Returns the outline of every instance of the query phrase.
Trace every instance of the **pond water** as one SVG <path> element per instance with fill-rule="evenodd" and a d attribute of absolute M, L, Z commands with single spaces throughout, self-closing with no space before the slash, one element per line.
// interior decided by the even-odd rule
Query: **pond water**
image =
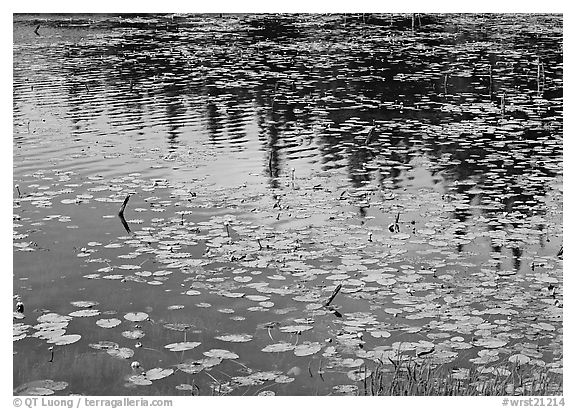
<path fill-rule="evenodd" d="M 13 380 L 17 393 L 111 395 L 269 394 L 286 395 L 364 394 L 364 380 L 380 364 L 385 373 L 399 354 L 462 374 L 471 368 L 488 377 L 503 363 L 531 365 L 555 374 L 562 374 L 562 149 L 563 70 L 562 17 L 558 15 L 195 15 L 143 16 L 83 15 L 14 15 L 13 178 L 14 306 L 21 301 L 25 311 L 14 313 Z"/>

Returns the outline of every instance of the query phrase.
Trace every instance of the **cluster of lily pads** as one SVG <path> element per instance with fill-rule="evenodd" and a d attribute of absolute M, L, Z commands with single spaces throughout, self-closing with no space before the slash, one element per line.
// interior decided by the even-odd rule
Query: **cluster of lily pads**
<path fill-rule="evenodd" d="M 358 214 L 345 210 L 357 202 L 358 194 L 344 200 L 337 190 L 315 189 L 311 180 L 301 180 L 301 188 L 286 191 L 279 207 L 292 208 L 293 219 L 309 219 L 311 204 L 335 203 L 322 224 L 293 229 L 289 222 L 281 223 L 274 214 L 258 207 L 258 219 L 230 214 L 211 216 L 208 221 L 191 222 L 185 218 L 201 209 L 204 198 L 199 194 L 192 202 L 182 186 L 162 185 L 170 190 L 170 200 L 137 192 L 131 200 L 135 207 L 145 202 L 146 207 L 127 208 L 126 214 L 136 212 L 143 218 L 126 220 L 131 232 L 107 243 L 88 242 L 76 256 L 94 272 L 83 276 L 89 280 L 115 280 L 121 287 L 143 284 L 171 288 L 172 303 L 166 309 L 174 311 L 191 308 L 195 315 L 210 307 L 234 320 L 252 322 L 245 314 L 278 315 L 278 320 L 244 328 L 244 333 L 222 333 L 213 339 L 231 343 L 256 343 L 262 353 L 291 354 L 295 357 L 318 357 L 318 373 L 346 371 L 349 379 L 356 382 L 371 376 L 366 364 L 382 362 L 399 354 L 410 354 L 437 364 L 461 362 L 463 358 L 490 371 L 490 364 L 506 359 L 519 364 L 533 363 L 561 371 L 561 361 L 545 362 L 561 351 L 557 325 L 562 321 L 561 286 L 554 272 L 557 256 L 539 256 L 526 244 L 526 254 L 532 251 L 538 266 L 520 271 L 498 269 L 499 259 L 490 259 L 478 266 L 466 260 L 475 254 L 474 242 L 492 241 L 491 235 L 478 234 L 453 242 L 456 235 L 439 196 L 429 203 L 419 203 L 410 195 L 394 198 L 394 209 L 402 208 L 406 215 L 421 210 L 428 216 L 425 226 L 404 222 L 398 232 L 374 225 L 376 217 L 357 224 Z M 263 375 L 240 366 L 248 374 L 235 376 L 232 381 L 219 381 L 209 372 L 224 361 L 242 358 L 236 352 L 215 348 L 203 351 L 204 358 L 191 358 L 175 364 L 175 368 L 157 367 L 127 376 L 127 384 L 142 386 L 175 374 L 174 370 L 189 374 L 205 373 L 215 379 L 211 388 L 225 394 L 246 386 L 263 385 L 265 381 L 289 383 L 295 379 L 287 374 L 291 368 Z M 31 335 L 58 346 L 78 342 L 80 335 L 65 333 L 71 319 L 92 318 L 97 327 L 113 330 L 123 322 L 118 317 L 102 318 L 97 301 L 77 301 L 70 303 L 78 309 L 63 315 L 51 312 L 38 317 L 34 333 L 27 335 L 31 325 L 15 324 L 15 341 Z M 104 350 L 112 357 L 130 360 L 145 341 L 145 332 L 140 326 L 120 333 L 126 340 L 138 340 L 134 348 L 107 341 L 90 342 L 91 349 Z M 154 326 L 164 318 L 143 312 L 126 312 L 123 320 L 136 323 L 151 321 Z M 172 352 L 191 351 L 204 343 L 195 341 L 167 343 L 164 348 Z M 324 303 L 339 284 L 342 294 L 335 300 L 347 303 L 328 309 Z M 150 185 L 136 175 L 115 179 L 133 187 Z M 100 191 L 100 202 L 117 202 L 124 193 Z M 196 326 L 192 323 L 164 322 L 164 328 L 186 331 Z M 246 207 L 263 206 L 258 196 L 242 204 Z M 167 217 L 146 214 L 160 208 Z M 454 246 L 469 248 L 462 254 L 453 252 Z M 203 299 L 192 306 L 187 298 Z M 138 370 L 141 364 L 133 360 L 133 368 Z M 307 339 L 308 330 L 316 334 Z"/>

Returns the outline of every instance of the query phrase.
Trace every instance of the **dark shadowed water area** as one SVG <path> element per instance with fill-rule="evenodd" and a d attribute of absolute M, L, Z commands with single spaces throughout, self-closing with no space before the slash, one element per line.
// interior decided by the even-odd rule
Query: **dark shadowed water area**
<path fill-rule="evenodd" d="M 222 15 L 14 15 L 13 23 L 13 295 L 25 310 L 14 313 L 13 378 L 16 393 L 110 395 L 271 395 L 362 394 L 376 364 L 389 371 L 399 354 L 446 368 L 458 377 L 472 369 L 488 377 L 504 362 L 531 365 L 561 375 L 562 369 L 563 68 L 562 17 L 558 15 Z M 117 214 L 129 196 L 122 218 Z"/>

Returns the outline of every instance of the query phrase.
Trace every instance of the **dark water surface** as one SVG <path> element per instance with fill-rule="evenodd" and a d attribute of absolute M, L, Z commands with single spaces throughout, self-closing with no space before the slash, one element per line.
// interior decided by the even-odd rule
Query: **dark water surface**
<path fill-rule="evenodd" d="M 473 368 L 490 375 L 501 362 L 525 362 L 558 373 L 562 373 L 562 259 L 557 255 L 562 243 L 562 151 L 563 67 L 561 15 L 421 15 L 412 22 L 411 15 L 206 15 L 200 16 L 14 15 L 14 294 L 26 308 L 14 318 L 14 386 L 30 393 L 105 395 L 256 394 L 262 393 L 315 395 L 362 392 L 363 380 L 379 361 L 401 353 L 461 372 Z M 323 304 L 340 283 L 341 290 L 327 309 Z M 117 213 L 129 193 L 124 225 Z M 48 379 L 63 383 L 25 384 Z"/>

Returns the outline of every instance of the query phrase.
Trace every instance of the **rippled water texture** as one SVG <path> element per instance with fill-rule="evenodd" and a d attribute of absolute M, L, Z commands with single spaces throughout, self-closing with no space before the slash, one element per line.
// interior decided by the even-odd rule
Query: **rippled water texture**
<path fill-rule="evenodd" d="M 471 369 L 487 377 L 502 363 L 528 364 L 554 374 L 562 374 L 562 151 L 563 67 L 561 15 L 212 15 L 208 16 L 14 15 L 14 34 L 14 307 L 14 343 L 14 385 L 19 393 L 113 395 L 266 394 L 292 395 L 363 394 L 377 364 L 384 373 L 394 372 L 390 359 L 402 355 L 461 375 Z"/>

